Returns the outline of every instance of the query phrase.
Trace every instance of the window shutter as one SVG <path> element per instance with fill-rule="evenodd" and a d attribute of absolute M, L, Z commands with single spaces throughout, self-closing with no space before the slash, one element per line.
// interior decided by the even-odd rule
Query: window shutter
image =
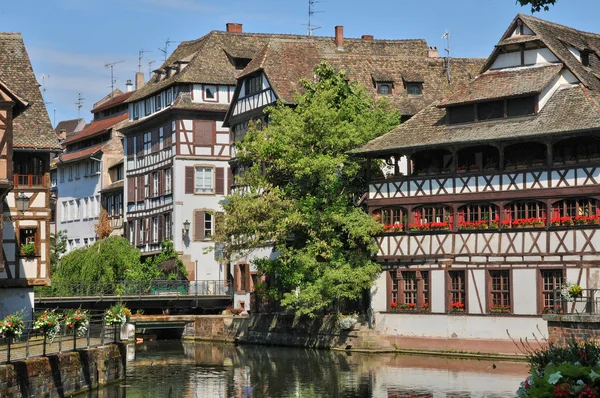
<path fill-rule="evenodd" d="M 203 211 L 195 211 L 194 216 L 194 240 L 196 241 L 200 241 L 204 239 L 204 218 L 205 212 Z"/>
<path fill-rule="evenodd" d="M 140 224 L 141 220 L 136 220 L 138 221 L 131 221 L 134 222 L 134 233 L 136 236 L 136 240 L 135 238 L 136 245 L 140 245 L 141 243 Z"/>
<path fill-rule="evenodd" d="M 164 195 L 166 192 L 166 170 L 161 170 L 160 180 L 161 182 L 161 195 Z"/>
<path fill-rule="evenodd" d="M 150 243 L 154 242 L 154 227 L 153 218 L 149 218 L 147 219 L 148 231 L 148 242 Z"/>
<path fill-rule="evenodd" d="M 144 184 L 145 186 L 144 180 L 144 176 L 142 175 L 137 177 L 137 201 L 144 201 Z"/>
<path fill-rule="evenodd" d="M 141 156 L 143 153 L 143 134 L 138 134 L 137 137 L 137 145 L 136 150 L 137 156 Z"/>
<path fill-rule="evenodd" d="M 194 192 L 194 167 L 190 166 L 186 166 L 185 169 L 185 193 L 188 194 L 193 194 Z M 172 180 L 174 179 L 173 177 Z"/>
<path fill-rule="evenodd" d="M 231 194 L 231 191 L 233 183 L 233 173 L 231 168 L 227 168 L 227 193 L 228 195 Z"/>
<path fill-rule="evenodd" d="M 215 181 L 216 185 L 215 186 L 216 194 L 221 195 L 225 194 L 224 193 L 224 168 L 222 167 L 217 167 L 215 171 Z"/>
<path fill-rule="evenodd" d="M 171 146 L 172 142 L 172 138 L 171 122 L 169 122 L 163 127 L 164 141 L 164 147 L 168 147 Z"/>
<path fill-rule="evenodd" d="M 149 186 L 149 196 L 150 198 L 154 197 L 154 177 L 154 173 L 150 173 L 148 174 Z"/>
<path fill-rule="evenodd" d="M 194 145 L 208 146 L 214 144 L 215 132 L 215 123 L 212 121 L 195 120 L 193 128 L 194 132 Z"/>
<path fill-rule="evenodd" d="M 134 146 L 135 138 L 134 136 L 130 136 L 128 137 L 127 138 L 127 158 L 129 159 L 133 158 L 134 154 Z"/>
<path fill-rule="evenodd" d="M 152 152 L 157 152 L 159 147 L 159 132 L 158 130 L 154 130 L 153 129 L 151 138 L 152 140 Z"/>
<path fill-rule="evenodd" d="M 127 203 L 131 203 L 135 202 L 135 193 L 136 195 L 135 188 L 135 177 L 128 177 L 127 180 Z"/>
<path fill-rule="evenodd" d="M 460 211 L 458 215 L 459 216 L 458 221 L 460 223 L 461 223 L 465 221 L 465 213 L 464 211 Z"/>
<path fill-rule="evenodd" d="M 162 196 L 164 193 L 164 180 L 163 182 L 164 174 L 164 170 L 160 169 L 162 170 L 157 171 L 158 175 L 158 192 L 154 194 L 156 194 L 158 196 Z"/>
<path fill-rule="evenodd" d="M 164 214 L 163 214 L 159 216 L 158 227 L 158 241 L 161 242 L 164 240 L 164 225 L 165 223 Z"/>

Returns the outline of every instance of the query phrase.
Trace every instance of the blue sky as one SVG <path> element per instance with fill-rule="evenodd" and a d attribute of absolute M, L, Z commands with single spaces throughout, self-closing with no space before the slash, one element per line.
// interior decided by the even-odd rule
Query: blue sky
<path fill-rule="evenodd" d="M 305 34 L 309 0 L 126 0 L 22 0 L 5 2 L 0 9 L 0 31 L 22 32 L 38 81 L 42 84 L 42 75 L 50 76 L 45 81 L 45 97 L 51 122 L 76 118 L 78 92 L 85 98 L 80 116 L 90 121 L 92 104 L 110 92 L 110 70 L 104 64 L 125 61 L 114 66 L 115 86 L 124 90 L 126 79 L 132 79 L 138 68 L 138 50 L 151 50 L 142 57 L 142 70 L 148 75 L 149 61 L 154 61 L 151 69 L 156 69 L 164 58 L 158 47 L 164 48 L 166 40 L 177 41 L 197 39 L 212 30 L 224 30 L 227 22 L 242 23 L 244 32 Z M 452 57 L 487 57 L 503 32 L 517 13 L 530 13 L 530 8 L 517 6 L 513 0 L 328 0 L 315 4 L 314 24 L 322 27 L 315 31 L 316 35 L 333 36 L 335 25 L 343 25 L 345 37 L 358 37 L 367 33 L 381 39 L 400 39 L 423 38 L 431 45 L 439 46 L 440 54 L 447 43 L 440 38 L 446 29 L 450 30 Z M 538 17 L 584 30 L 600 33 L 597 22 L 600 11 L 600 0 L 559 0 L 548 12 L 535 13 Z M 169 46 L 170 53 L 178 43 Z"/>

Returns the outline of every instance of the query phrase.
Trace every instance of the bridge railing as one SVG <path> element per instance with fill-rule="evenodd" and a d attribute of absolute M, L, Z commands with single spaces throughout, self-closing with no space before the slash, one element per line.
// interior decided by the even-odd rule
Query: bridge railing
<path fill-rule="evenodd" d="M 69 329 L 63 321 L 60 325 L 60 329 L 53 341 L 46 339 L 33 329 L 34 323 L 33 319 L 24 321 L 26 327 L 20 337 L 7 338 L 7 337 L 0 338 L 0 363 L 8 363 L 12 361 L 22 360 L 34 357 L 70 351 L 78 349 L 100 346 L 109 343 L 119 341 L 120 328 L 106 325 L 104 311 L 90 311 L 89 326 L 84 335 L 80 336 L 73 333 L 73 330 Z"/>
<path fill-rule="evenodd" d="M 220 280 L 201 280 L 197 281 L 181 280 L 155 280 L 153 281 L 130 281 L 108 282 L 53 282 L 51 286 L 35 289 L 35 297 L 39 299 L 48 297 L 134 297 L 164 295 L 189 296 L 204 296 L 233 295 L 232 287 L 228 285 L 226 281 Z"/>

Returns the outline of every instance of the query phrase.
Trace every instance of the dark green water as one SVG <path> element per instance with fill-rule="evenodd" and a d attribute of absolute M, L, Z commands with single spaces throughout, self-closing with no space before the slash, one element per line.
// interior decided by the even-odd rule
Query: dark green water
<path fill-rule="evenodd" d="M 123 383 L 110 386 L 91 395 L 95 397 L 129 397 L 233 397 L 237 398 L 266 397 L 378 397 L 390 398 L 411 397 L 514 397 L 520 382 L 527 376 L 527 369 L 524 363 L 496 362 L 494 367 L 491 361 L 454 360 L 440 358 L 381 354 L 375 355 L 287 348 L 255 346 L 238 346 L 209 343 L 187 343 L 173 340 L 135 346 L 135 357 L 133 361 L 134 346 L 129 346 L 130 360 L 127 364 L 127 378 Z"/>

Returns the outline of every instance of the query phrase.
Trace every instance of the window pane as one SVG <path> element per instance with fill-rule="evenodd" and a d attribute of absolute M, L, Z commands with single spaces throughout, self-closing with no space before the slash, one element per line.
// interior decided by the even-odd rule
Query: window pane
<path fill-rule="evenodd" d="M 519 98 L 511 99 L 507 100 L 507 113 L 508 117 L 521 116 L 526 115 L 530 115 L 535 113 L 535 97 L 525 97 L 523 98 Z"/>
<path fill-rule="evenodd" d="M 474 107 L 471 103 L 470 105 L 456 106 L 448 108 L 449 116 L 449 121 L 451 124 L 458 123 L 473 122 L 475 118 L 474 111 Z"/>
<path fill-rule="evenodd" d="M 484 120 L 502 118 L 504 117 L 504 101 L 494 101 L 492 102 L 487 102 L 481 103 L 477 105 L 478 115 L 478 120 Z"/>

